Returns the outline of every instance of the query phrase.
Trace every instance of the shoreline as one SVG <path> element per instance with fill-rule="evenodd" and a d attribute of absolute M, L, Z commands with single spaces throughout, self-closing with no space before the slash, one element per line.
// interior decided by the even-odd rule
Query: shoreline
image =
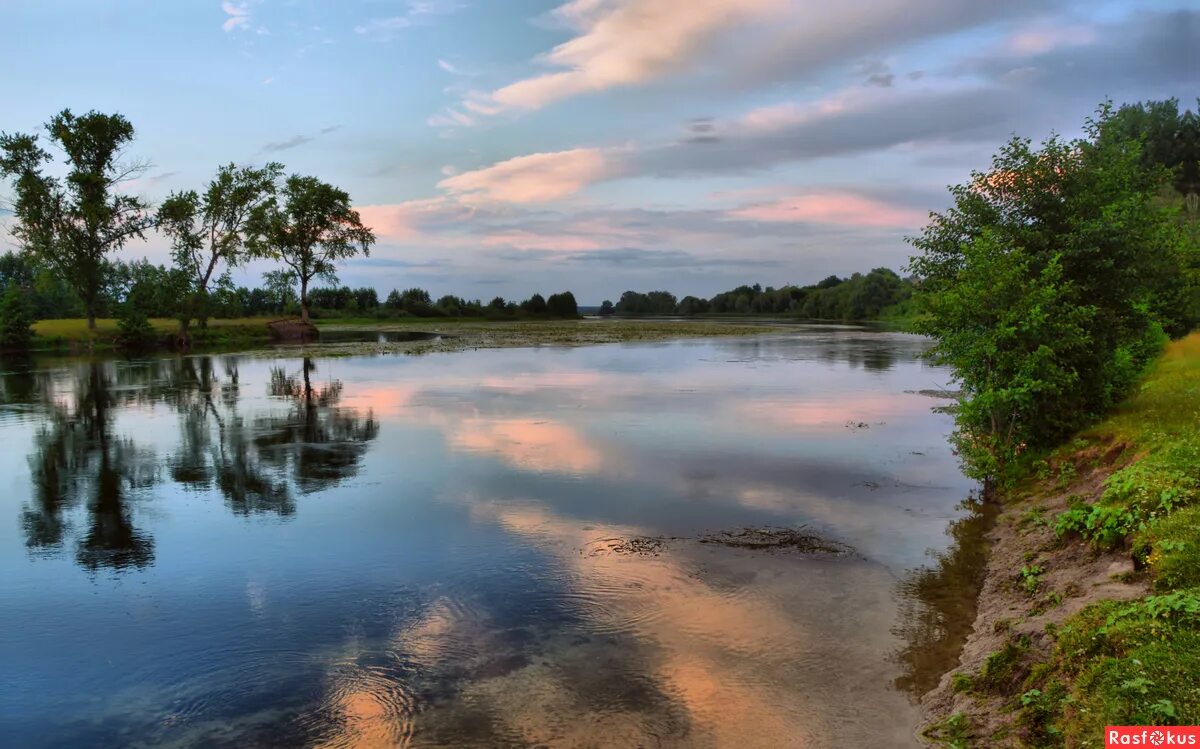
<path fill-rule="evenodd" d="M 996 519 L 986 534 L 987 556 L 973 622 L 955 666 L 920 700 L 925 719 L 920 736 L 934 745 L 956 747 L 1103 746 L 1103 725 L 1185 725 L 1196 722 L 1200 690 L 1171 677 L 1187 674 L 1194 649 L 1196 618 L 1187 601 L 1164 614 L 1143 602 L 1148 597 L 1194 596 L 1200 564 L 1200 544 L 1196 543 L 1200 470 L 1194 460 L 1200 413 L 1200 332 L 1168 344 L 1132 394 L 1106 417 L 1043 459 L 1014 487 L 996 492 Z"/>

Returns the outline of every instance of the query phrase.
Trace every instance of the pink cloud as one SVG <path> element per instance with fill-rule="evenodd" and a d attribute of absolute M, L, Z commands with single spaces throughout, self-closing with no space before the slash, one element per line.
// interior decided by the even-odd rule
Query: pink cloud
<path fill-rule="evenodd" d="M 785 198 L 774 202 L 749 206 L 727 212 L 729 217 L 747 220 L 773 222 L 815 223 L 848 226 L 886 228 L 914 228 L 923 225 L 928 217 L 923 211 L 889 204 L 879 200 L 844 191 L 831 191 L 820 193 L 809 193 Z"/>
<path fill-rule="evenodd" d="M 420 227 L 425 224 L 456 218 L 466 218 L 470 211 L 449 201 L 443 197 L 408 201 L 395 204 L 383 204 L 356 206 L 364 225 L 372 229 L 378 236 L 391 239 L 413 239 L 420 236 Z"/>
<path fill-rule="evenodd" d="M 229 32 L 239 28 L 245 30 L 249 28 L 250 18 L 250 12 L 247 3 L 236 4 L 227 1 L 221 3 L 221 8 L 227 17 L 222 26 L 222 31 Z"/>
<path fill-rule="evenodd" d="M 1012 55 L 1022 57 L 1036 56 L 1063 47 L 1080 46 L 1092 43 L 1096 38 L 1096 30 L 1090 26 L 1076 25 L 1057 27 L 1040 27 L 1024 29 L 1010 36 L 1004 43 L 1004 50 Z"/>
<path fill-rule="evenodd" d="M 484 200 L 508 203 L 531 203 L 550 202 L 571 196 L 589 184 L 614 177 L 618 170 L 608 152 L 593 148 L 581 148 L 566 151 L 530 154 L 503 161 L 481 169 L 466 172 L 449 177 L 438 183 L 438 187 L 465 202 Z"/>

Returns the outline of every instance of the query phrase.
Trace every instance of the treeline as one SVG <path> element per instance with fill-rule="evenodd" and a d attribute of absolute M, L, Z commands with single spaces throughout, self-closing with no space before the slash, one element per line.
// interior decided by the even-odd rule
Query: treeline
<path fill-rule="evenodd" d="M 913 296 L 913 284 L 886 268 L 877 268 L 866 274 L 856 273 L 845 279 L 833 275 L 816 284 L 805 286 L 786 285 L 780 288 L 744 285 L 706 299 L 690 296 L 678 299 L 668 291 L 637 292 L 626 291 L 615 305 L 607 299 L 600 308 L 601 315 L 683 315 L 722 314 L 762 314 L 791 315 L 808 319 L 841 320 L 875 320 L 890 313 L 901 314 L 904 306 Z"/>
<path fill-rule="evenodd" d="M 1173 101 L 1126 105 L 1115 111 L 1107 104 L 1086 125 L 1084 137 L 1072 140 L 1053 135 L 1036 147 L 1029 139 L 1013 138 L 994 158 L 990 169 L 951 189 L 954 207 L 939 215 L 912 242 L 918 253 L 908 267 L 917 276 L 918 330 L 936 339 L 932 358 L 951 367 L 962 391 L 954 440 L 971 473 L 990 481 L 1015 475 L 1026 457 L 1052 447 L 1123 399 L 1167 338 L 1190 332 L 1200 319 L 1200 250 L 1196 237 L 1200 160 L 1200 117 Z"/>
<path fill-rule="evenodd" d="M 498 296 L 486 303 L 481 300 L 469 300 L 452 295 L 445 295 L 434 301 L 428 291 L 418 288 L 391 291 L 381 304 L 374 288 L 341 288 L 313 289 L 311 297 L 315 315 L 397 317 L 409 316 L 422 317 L 474 317 L 491 319 L 510 318 L 574 318 L 579 316 L 578 305 L 572 292 L 567 291 L 544 297 L 538 293 L 519 303 Z"/>

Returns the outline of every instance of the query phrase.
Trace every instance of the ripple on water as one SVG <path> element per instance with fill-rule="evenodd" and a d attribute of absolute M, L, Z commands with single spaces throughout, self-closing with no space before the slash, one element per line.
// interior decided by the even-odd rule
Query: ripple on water
<path fill-rule="evenodd" d="M 312 746 L 333 749 L 344 747 L 406 747 L 412 742 L 416 704 L 414 696 L 404 680 L 398 678 L 394 671 L 383 666 L 353 666 L 339 668 L 332 676 L 332 681 L 319 708 L 302 717 L 299 722 L 318 738 Z"/>

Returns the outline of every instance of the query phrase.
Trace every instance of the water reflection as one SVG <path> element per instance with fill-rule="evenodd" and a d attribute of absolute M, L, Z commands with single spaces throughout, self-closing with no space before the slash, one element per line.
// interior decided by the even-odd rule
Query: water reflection
<path fill-rule="evenodd" d="M 306 493 L 319 491 L 355 474 L 369 442 L 377 436 L 379 428 L 371 410 L 365 417 L 355 410 L 338 407 L 344 385 L 337 379 L 315 387 L 311 378 L 317 366 L 311 358 L 303 358 L 299 377 L 277 366 L 271 369 L 269 391 L 273 397 L 290 399 L 294 405 L 290 412 L 282 415 L 270 415 L 256 419 L 254 444 L 263 461 L 282 472 L 290 468 L 300 491 Z"/>
<path fill-rule="evenodd" d="M 961 506 L 969 514 L 949 525 L 949 534 L 953 541 L 949 549 L 934 554 L 934 566 L 916 568 L 901 581 L 902 619 L 895 632 L 906 643 L 895 655 L 904 672 L 895 681 L 896 686 L 917 699 L 936 686 L 942 675 L 956 665 L 964 643 L 975 620 L 978 596 L 983 584 L 987 558 L 986 533 L 991 527 L 999 508 L 994 504 L 972 497 Z"/>
<path fill-rule="evenodd" d="M 193 492 L 217 488 L 235 515 L 268 513 L 283 516 L 296 512 L 293 492 L 310 493 L 326 489 L 355 474 L 371 440 L 378 436 L 379 426 L 371 413 L 339 406 L 343 385 L 337 380 L 314 384 L 315 362 L 305 357 L 294 375 L 282 367 L 272 368 L 267 393 L 288 407 L 256 411 L 248 417 L 241 413 L 238 358 L 191 357 L 131 363 L 93 362 L 73 368 L 69 379 L 52 377 L 21 363 L 1 379 L 5 405 L 36 405 L 39 423 L 29 461 L 33 500 L 20 511 L 28 548 L 41 554 L 62 550 L 72 529 L 77 533 L 75 560 L 86 569 L 145 567 L 154 561 L 154 540 L 134 525 L 133 503 L 166 477 Z M 176 413 L 180 430 L 176 448 L 165 460 L 115 427 L 116 416 L 131 409 L 151 410 L 166 406 Z M 87 510 L 82 528 L 74 529 L 65 516 L 79 506 Z"/>
<path fill-rule="evenodd" d="M 844 742 L 909 745 L 917 717 L 905 691 L 919 689 L 956 632 L 948 619 L 962 614 L 953 590 L 970 565 L 950 544 L 970 536 L 957 504 L 969 489 L 943 439 L 951 424 L 919 390 L 941 386 L 941 373 L 919 360 L 920 338 L 819 327 L 811 333 L 756 339 L 341 359 L 193 357 L 145 361 L 28 363 L 0 375 L 0 439 L 20 448 L 0 454 L 0 513 L 21 523 L 0 524 L 0 600 L 20 627 L 0 634 L 5 661 L 0 728 L 17 745 L 575 746 L 593 744 L 664 746 L 826 746 Z M 835 559 L 723 549 L 688 541 L 706 530 L 801 525 L 854 547 L 858 554 Z M 593 554 L 597 541 L 631 534 L 672 538 L 656 557 Z M 909 578 L 933 548 L 937 568 Z"/>
<path fill-rule="evenodd" d="M 77 372 L 69 403 L 52 400 L 45 421 L 38 431 L 30 464 L 33 487 L 33 503 L 21 511 L 27 546 L 38 551 L 62 548 L 68 529 L 63 513 L 81 504 L 86 506 L 87 524 L 76 543 L 75 559 L 86 569 L 142 567 L 153 562 L 154 546 L 152 539 L 134 526 L 129 502 L 132 494 L 153 486 L 159 478 L 154 452 L 138 447 L 131 438 L 113 436 L 112 429 L 115 404 L 109 375 L 100 364 L 94 363 Z"/>

